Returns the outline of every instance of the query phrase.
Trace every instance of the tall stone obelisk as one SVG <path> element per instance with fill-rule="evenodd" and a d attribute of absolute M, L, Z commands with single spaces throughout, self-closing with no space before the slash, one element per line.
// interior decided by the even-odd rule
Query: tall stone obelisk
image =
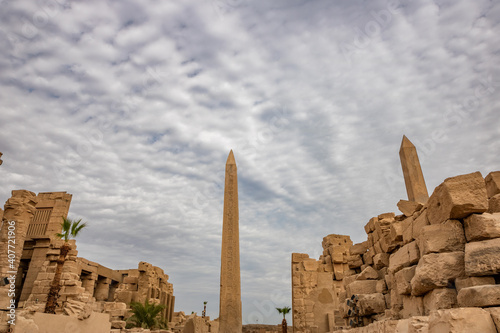
<path fill-rule="evenodd" d="M 223 222 L 221 261 L 220 288 L 219 333 L 242 333 L 242 317 L 241 294 L 240 271 L 239 240 L 239 221 L 238 198 L 237 169 L 232 149 L 226 163 L 225 180 Z"/>
<path fill-rule="evenodd" d="M 429 198 L 424 178 L 420 164 L 415 146 L 410 141 L 404 134 L 399 152 L 404 178 L 409 201 L 415 201 L 424 204 Z"/>

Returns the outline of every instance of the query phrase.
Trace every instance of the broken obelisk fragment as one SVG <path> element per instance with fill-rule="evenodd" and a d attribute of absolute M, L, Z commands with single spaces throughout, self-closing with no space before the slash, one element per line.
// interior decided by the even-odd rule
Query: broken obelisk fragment
<path fill-rule="evenodd" d="M 240 274 L 239 239 L 239 222 L 238 199 L 237 169 L 232 149 L 226 163 L 225 180 L 223 218 L 221 261 L 220 290 L 219 331 L 220 333 L 242 333 L 242 316 L 241 297 Z"/>
<path fill-rule="evenodd" d="M 404 178 L 409 201 L 413 201 L 423 203 L 427 201 L 429 197 L 417 153 L 415 146 L 410 141 L 407 137 L 403 135 L 400 151 L 399 152 Z"/>

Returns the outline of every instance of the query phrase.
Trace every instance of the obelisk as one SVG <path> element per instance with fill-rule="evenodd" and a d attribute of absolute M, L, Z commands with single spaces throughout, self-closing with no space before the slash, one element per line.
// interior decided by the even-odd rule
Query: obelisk
<path fill-rule="evenodd" d="M 232 150 L 231 149 L 226 163 L 224 197 L 223 220 L 222 240 L 221 263 L 220 288 L 219 333 L 242 333 L 242 328 L 241 286 L 240 279 L 239 235 L 238 185 L 237 184 L 237 168 Z"/>
<path fill-rule="evenodd" d="M 404 134 L 399 152 L 404 178 L 409 201 L 418 202 L 424 204 L 429 198 L 424 178 L 420 164 L 415 146 L 410 141 Z"/>

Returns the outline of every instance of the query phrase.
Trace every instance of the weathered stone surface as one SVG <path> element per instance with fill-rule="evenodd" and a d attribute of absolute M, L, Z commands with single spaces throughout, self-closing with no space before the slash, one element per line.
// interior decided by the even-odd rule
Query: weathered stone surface
<path fill-rule="evenodd" d="M 365 231 L 367 234 L 372 233 L 375 229 L 375 221 L 379 220 L 378 219 L 378 217 L 374 217 L 369 220 L 369 221 L 365 226 Z"/>
<path fill-rule="evenodd" d="M 450 219 L 461 219 L 473 213 L 484 213 L 488 208 L 488 200 L 484 180 L 479 171 L 474 173 L 448 178 L 434 190 L 427 204 L 427 218 L 431 224 L 438 224 Z"/>
<path fill-rule="evenodd" d="M 408 198 L 409 201 L 414 201 L 422 203 L 425 203 L 429 197 L 428 194 L 420 164 L 415 146 L 410 141 L 405 135 L 403 137 L 399 153 L 404 177 Z"/>
<path fill-rule="evenodd" d="M 420 256 L 418 248 L 416 241 L 414 241 L 405 245 L 395 252 L 390 255 L 389 266 L 389 272 L 394 273 L 405 267 L 407 267 L 418 262 Z"/>
<path fill-rule="evenodd" d="M 468 217 L 464 219 L 464 223 L 465 235 L 468 242 L 477 241 L 488 239 L 496 238 L 500 237 L 500 213 L 496 213 L 492 214 L 488 213 L 484 213 L 482 214 L 473 214 Z"/>
<path fill-rule="evenodd" d="M 397 204 L 398 209 L 406 216 L 412 216 L 416 211 L 420 210 L 423 206 L 421 203 L 413 201 L 405 200 L 400 200 Z"/>
<path fill-rule="evenodd" d="M 68 332 L 68 327 L 71 327 L 71 332 L 81 332 L 104 333 L 109 333 L 111 329 L 111 324 L 109 321 L 109 315 L 100 313 L 92 312 L 91 316 L 87 319 L 81 320 L 73 316 L 65 316 L 48 314 L 36 312 L 33 318 L 34 323 L 39 327 L 40 333 L 59 332 Z"/>
<path fill-rule="evenodd" d="M 420 255 L 422 256 L 429 253 L 464 251 L 465 245 L 465 241 L 464 230 L 460 221 L 456 220 L 449 220 L 442 224 L 428 225 L 423 227 L 418 238 L 418 246 L 420 251 Z"/>
<path fill-rule="evenodd" d="M 477 242 L 467 243 L 465 247 L 465 273 L 469 276 L 481 276 L 494 275 L 500 273 L 500 237 L 495 239 L 487 240 Z"/>
<path fill-rule="evenodd" d="M 477 286 L 462 288 L 458 294 L 458 305 L 461 307 L 479 307 L 496 306 L 500 306 L 500 285 L 480 285 L 482 286 Z"/>
<path fill-rule="evenodd" d="M 492 307 L 488 308 L 485 308 L 485 310 L 489 312 L 493 320 L 498 332 L 500 332 L 500 307 Z"/>
<path fill-rule="evenodd" d="M 349 268 L 356 268 L 360 267 L 364 264 L 362 259 L 361 255 L 349 255 L 351 256 L 347 256 L 347 262 L 349 266 Z"/>
<path fill-rule="evenodd" d="M 384 313 L 386 307 L 384 294 L 380 293 L 375 293 L 373 294 L 369 294 L 359 295 L 358 301 L 357 305 L 359 309 L 359 314 L 362 316 L 370 315 L 380 313 Z"/>
<path fill-rule="evenodd" d="M 429 315 L 430 311 L 442 309 L 449 309 L 454 307 L 457 303 L 457 293 L 455 289 L 447 288 L 439 288 L 431 291 L 426 294 L 423 298 L 423 302 L 425 311 L 425 315 Z"/>
<path fill-rule="evenodd" d="M 385 280 L 377 280 L 376 291 L 378 293 L 386 293 L 388 289 Z"/>
<path fill-rule="evenodd" d="M 491 172 L 485 177 L 485 181 L 487 192 L 488 197 L 490 198 L 497 194 L 500 194 L 500 171 L 493 171 L 495 172 Z"/>
<path fill-rule="evenodd" d="M 350 255 L 360 255 L 364 254 L 367 250 L 368 249 L 367 244 L 367 242 L 363 242 L 361 243 L 355 244 L 350 247 L 349 251 Z"/>
<path fill-rule="evenodd" d="M 242 318 L 241 297 L 240 274 L 239 237 L 239 221 L 238 198 L 237 168 L 232 150 L 231 150 L 227 159 L 225 174 L 224 203 L 221 260 L 220 291 L 219 324 L 221 332 L 242 332 Z"/>
<path fill-rule="evenodd" d="M 446 253 L 433 253 L 423 256 L 420 260 L 415 271 L 415 275 L 411 281 L 412 289 L 411 294 L 415 296 L 422 295 L 433 289 L 449 286 L 453 280 L 464 275 L 464 252 L 448 252 Z"/>
<path fill-rule="evenodd" d="M 379 270 L 383 268 L 383 267 L 387 267 L 389 264 L 390 255 L 386 253 L 379 253 L 374 256 L 373 259 L 375 269 Z"/>
<path fill-rule="evenodd" d="M 490 276 L 484 276 L 482 277 L 475 277 L 457 278 L 455 281 L 455 286 L 458 293 L 462 288 L 472 287 L 473 286 L 488 285 L 495 284 L 495 280 L 494 277 Z"/>
<path fill-rule="evenodd" d="M 413 266 L 405 268 L 404 268 L 399 271 L 395 273 L 395 287 L 397 292 L 402 295 L 406 295 L 411 294 L 411 283 L 410 283 L 415 274 L 416 268 L 418 266 Z"/>
<path fill-rule="evenodd" d="M 480 308 L 457 308 L 453 309 L 437 310 L 431 312 L 429 318 L 429 333 L 496 333 L 496 329 L 490 314 L 486 311 Z"/>
<path fill-rule="evenodd" d="M 395 223 L 391 224 L 390 229 L 390 240 L 392 243 L 401 242 L 403 239 L 403 222 L 397 222 L 399 223 Z"/>
<path fill-rule="evenodd" d="M 403 232 L 403 244 L 407 244 L 413 241 L 414 240 L 413 233 L 413 225 L 414 221 L 413 217 L 409 217 L 402 222 Z"/>
<path fill-rule="evenodd" d="M 488 203 L 489 207 L 488 210 L 489 213 L 493 213 L 500 212 L 500 194 L 497 194 L 489 199 Z"/>
<path fill-rule="evenodd" d="M 370 294 L 376 293 L 377 280 L 357 280 L 353 282 L 349 284 L 348 284 L 346 288 L 347 296 L 350 297 L 353 295 Z"/>
<path fill-rule="evenodd" d="M 416 240 L 419 236 L 423 227 L 424 227 L 430 224 L 428 222 L 426 210 L 424 210 L 419 216 L 415 218 L 412 224 L 412 237 Z"/>
<path fill-rule="evenodd" d="M 402 295 L 403 304 L 403 308 L 400 313 L 403 318 L 408 318 L 414 316 L 423 316 L 425 311 L 424 308 L 423 302 L 423 298 L 421 297 L 410 296 L 406 295 Z"/>
<path fill-rule="evenodd" d="M 378 278 L 378 273 L 375 269 L 370 266 L 367 266 L 356 278 L 356 280 L 377 280 Z"/>

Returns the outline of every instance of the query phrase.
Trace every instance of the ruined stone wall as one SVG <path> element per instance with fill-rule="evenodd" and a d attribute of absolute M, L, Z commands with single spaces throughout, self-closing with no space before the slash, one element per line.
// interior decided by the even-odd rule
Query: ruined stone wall
<path fill-rule="evenodd" d="M 353 274 L 354 272 L 348 273 L 350 269 L 347 263 L 349 247 L 353 246 L 349 236 L 331 234 L 323 239 L 323 253 L 317 261 L 306 254 L 292 253 L 292 312 L 294 332 L 300 333 L 304 332 L 326 332 L 343 323 L 338 310 L 340 304 L 339 295 L 343 290 L 342 280 L 346 274 Z"/>
<path fill-rule="evenodd" d="M 360 327 L 345 332 L 357 333 L 374 332 L 401 333 L 406 332 L 479 332 L 496 333 L 500 326 L 500 172 L 491 172 L 484 180 L 480 172 L 445 179 L 436 189 L 425 204 L 402 200 L 397 205 L 404 214 L 396 216 L 392 213 L 382 214 L 369 220 L 365 227 L 367 240 L 350 248 L 347 263 L 354 272 L 348 271 L 342 282 L 346 292 L 339 293 L 340 305 L 338 309 L 345 320 L 345 327 Z M 305 329 L 314 330 L 311 322 L 307 322 Z M 320 329 L 320 333 L 332 331 Z"/>

